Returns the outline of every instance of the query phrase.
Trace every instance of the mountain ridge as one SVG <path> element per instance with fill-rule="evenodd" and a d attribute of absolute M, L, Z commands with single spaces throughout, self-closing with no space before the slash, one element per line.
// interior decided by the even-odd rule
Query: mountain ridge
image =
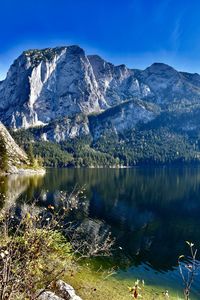
<path fill-rule="evenodd" d="M 196 73 L 179 72 L 169 65 L 162 63 L 155 63 L 143 70 L 135 69 L 130 69 L 123 65 L 116 66 L 97 55 L 86 55 L 83 49 L 76 45 L 37 50 L 37 49 L 24 51 L 14 62 L 8 72 L 6 79 L 0 83 L 0 120 L 8 127 L 16 131 L 23 129 L 33 132 L 32 139 L 38 141 L 62 143 L 75 139 L 81 139 L 89 136 L 91 140 L 90 147 L 102 152 L 100 140 L 106 143 L 106 139 L 112 139 L 116 144 L 125 141 L 129 134 L 132 146 L 137 144 L 137 134 L 139 139 L 143 136 L 144 144 L 157 143 L 156 136 L 167 131 L 166 137 L 173 150 L 173 153 L 182 153 L 181 149 L 176 150 L 175 140 L 185 145 L 188 150 L 191 146 L 191 155 L 195 161 L 199 154 L 198 146 L 193 146 L 193 141 L 197 145 L 199 131 L 200 83 L 200 75 Z M 124 149 L 120 149 L 120 155 L 115 154 L 116 158 L 122 154 Z M 152 125 L 153 124 L 153 133 L 149 142 Z M 104 153 L 109 152 L 110 148 L 105 148 Z M 162 136 L 161 146 L 165 144 Z M 146 149 L 145 146 L 140 145 L 141 149 Z M 142 150 L 143 156 L 148 154 Z M 145 134 L 141 134 L 145 127 Z M 170 140 L 170 136 L 175 137 Z M 168 154 L 170 158 L 170 149 Z"/>
<path fill-rule="evenodd" d="M 42 90 L 46 88 L 46 95 L 42 98 L 52 98 L 56 87 L 52 82 L 53 78 L 44 78 L 45 71 L 50 73 L 53 71 L 46 68 L 45 63 L 50 62 L 55 65 L 59 55 L 62 63 L 62 57 L 68 52 L 68 60 L 70 60 L 70 51 L 75 58 L 81 56 L 79 63 L 75 70 L 67 70 L 70 77 L 80 66 L 88 68 L 90 77 L 88 83 L 88 72 L 85 71 L 81 78 L 74 77 L 74 81 L 78 80 L 82 82 L 87 81 L 87 86 L 83 87 L 81 91 L 84 94 L 79 104 L 75 106 L 73 102 L 78 101 L 81 94 L 76 95 L 77 90 L 73 91 L 73 86 L 74 82 L 70 82 L 70 85 L 64 87 L 64 93 L 57 94 L 58 102 L 58 106 L 68 102 L 68 106 L 64 107 L 65 111 L 65 115 L 70 113 L 66 111 L 69 106 L 72 115 L 81 112 L 88 114 L 95 112 L 100 112 L 111 106 L 122 102 L 128 98 L 136 96 L 143 98 L 149 95 L 152 96 L 149 87 L 144 82 L 145 76 L 141 76 L 140 72 L 146 72 L 156 66 L 162 66 L 173 69 L 165 64 L 159 63 L 154 63 L 143 71 L 128 68 L 124 65 L 115 66 L 96 55 L 91 55 L 87 56 L 82 49 L 77 46 L 64 47 L 48 48 L 40 50 L 28 50 L 23 52 L 14 62 L 11 67 L 5 80 L 1 82 L 0 91 L 0 107 L 3 112 L 7 111 L 7 118 L 0 117 L 8 126 L 17 128 L 41 125 L 48 123 L 49 116 L 47 115 L 45 120 L 38 120 L 37 108 L 33 109 L 34 104 L 38 106 L 42 105 L 40 101 Z M 16 104 L 16 100 L 20 102 L 23 107 L 23 112 L 19 111 L 17 116 L 9 109 L 11 104 Z M 63 84 L 62 80 L 57 79 L 56 84 L 61 82 L 57 89 L 62 89 Z M 13 92 L 13 85 L 17 90 L 21 88 L 22 92 Z M 15 78 L 22 75 L 22 79 L 15 83 Z M 86 102 L 91 95 L 92 100 L 88 106 Z M 81 59 L 85 59 L 86 66 L 81 64 Z M 77 98 L 69 99 L 75 93 Z M 11 81 L 11 87 L 5 83 Z M 51 84 L 53 87 L 50 94 L 49 92 Z M 93 88 L 87 88 L 93 84 Z M 73 65 L 73 58 L 70 64 Z M 44 100 L 46 107 L 48 104 Z M 7 98 L 11 99 L 8 103 Z M 46 74 L 47 77 L 52 74 Z M 39 67 L 42 63 L 44 65 Z M 67 99 L 65 98 L 67 92 Z M 21 70 L 26 72 L 20 72 Z M 55 107 L 50 109 L 56 109 Z"/>

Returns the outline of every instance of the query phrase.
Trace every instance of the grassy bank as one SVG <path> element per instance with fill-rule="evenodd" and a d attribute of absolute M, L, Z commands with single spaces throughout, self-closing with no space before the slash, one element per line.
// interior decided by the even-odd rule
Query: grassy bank
<path fill-rule="evenodd" d="M 21 300 L 36 299 L 35 296 L 38 289 L 45 289 L 53 291 L 55 283 L 59 278 L 70 284 L 74 287 L 78 295 L 85 300 L 118 300 L 133 299 L 133 292 L 129 289 L 135 286 L 136 279 L 120 279 L 115 276 L 111 269 L 97 269 L 92 263 L 93 259 L 91 254 L 90 258 L 85 259 L 84 254 L 77 250 L 77 242 L 74 248 L 74 240 L 71 244 L 62 233 L 68 229 L 63 227 L 65 215 L 60 212 L 55 212 L 52 206 L 42 211 L 35 207 L 29 207 L 25 206 L 21 211 L 18 217 L 11 211 L 9 212 L 1 211 L 0 227 L 1 231 L 0 238 L 0 299 Z M 140 282 L 138 292 L 144 300 L 179 299 L 175 291 L 169 290 L 169 299 L 165 294 L 165 287 L 155 286 L 150 286 L 147 281 L 144 284 Z M 103 249 L 99 248 L 100 254 Z M 101 247 L 105 248 L 105 243 Z M 80 241 L 81 245 L 84 242 Z"/>
<path fill-rule="evenodd" d="M 108 276 L 109 271 L 107 275 L 106 272 L 101 273 L 97 273 L 87 268 L 81 267 L 75 275 L 71 276 L 65 275 L 63 278 L 65 281 L 70 283 L 76 289 L 78 294 L 85 300 L 103 300 L 107 299 L 112 300 L 122 300 L 133 299 L 133 293 L 129 291 L 129 287 L 132 287 L 134 284 L 134 280 L 118 280 L 111 276 Z M 169 291 L 170 298 L 164 295 L 165 291 L 164 287 L 155 286 L 141 285 L 140 295 L 142 296 L 137 299 L 153 300 L 153 299 L 157 300 L 170 299 L 177 300 L 184 299 L 178 297 L 175 291 Z"/>

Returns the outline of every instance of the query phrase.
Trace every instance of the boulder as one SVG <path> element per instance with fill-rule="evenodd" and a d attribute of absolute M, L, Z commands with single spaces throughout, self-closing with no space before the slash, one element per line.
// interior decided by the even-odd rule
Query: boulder
<path fill-rule="evenodd" d="M 56 287 L 59 293 L 64 299 L 69 300 L 74 299 L 74 298 L 76 295 L 74 288 L 68 284 L 61 280 L 58 280 L 56 283 Z"/>
<path fill-rule="evenodd" d="M 60 296 L 67 300 L 83 300 L 78 296 L 77 296 L 73 287 L 61 280 L 58 280 L 56 283 L 56 287 L 58 291 L 59 295 L 62 295 Z"/>
<path fill-rule="evenodd" d="M 54 293 L 49 291 L 45 291 L 43 292 L 42 292 L 38 298 L 38 300 L 64 300 L 64 299 L 58 296 Z"/>
<path fill-rule="evenodd" d="M 42 291 L 42 290 L 38 292 L 39 297 L 36 299 L 43 300 L 83 300 L 78 296 L 76 294 L 74 288 L 70 285 L 61 280 L 58 280 L 56 283 L 55 290 L 54 292 L 48 291 Z"/>

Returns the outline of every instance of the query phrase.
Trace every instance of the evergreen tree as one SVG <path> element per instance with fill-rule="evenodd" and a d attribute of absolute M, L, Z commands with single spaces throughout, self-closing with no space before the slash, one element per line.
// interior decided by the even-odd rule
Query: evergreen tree
<path fill-rule="evenodd" d="M 28 157 L 32 166 L 34 165 L 35 161 L 35 159 L 33 151 L 33 147 L 32 143 L 29 143 L 28 150 L 27 151 Z"/>

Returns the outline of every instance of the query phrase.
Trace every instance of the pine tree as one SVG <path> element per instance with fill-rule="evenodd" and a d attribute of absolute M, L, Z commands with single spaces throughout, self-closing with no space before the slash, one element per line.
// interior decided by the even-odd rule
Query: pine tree
<path fill-rule="evenodd" d="M 33 152 L 33 147 L 32 143 L 29 143 L 29 146 L 27 151 L 28 157 L 32 166 L 33 166 L 35 162 L 35 158 Z"/>

